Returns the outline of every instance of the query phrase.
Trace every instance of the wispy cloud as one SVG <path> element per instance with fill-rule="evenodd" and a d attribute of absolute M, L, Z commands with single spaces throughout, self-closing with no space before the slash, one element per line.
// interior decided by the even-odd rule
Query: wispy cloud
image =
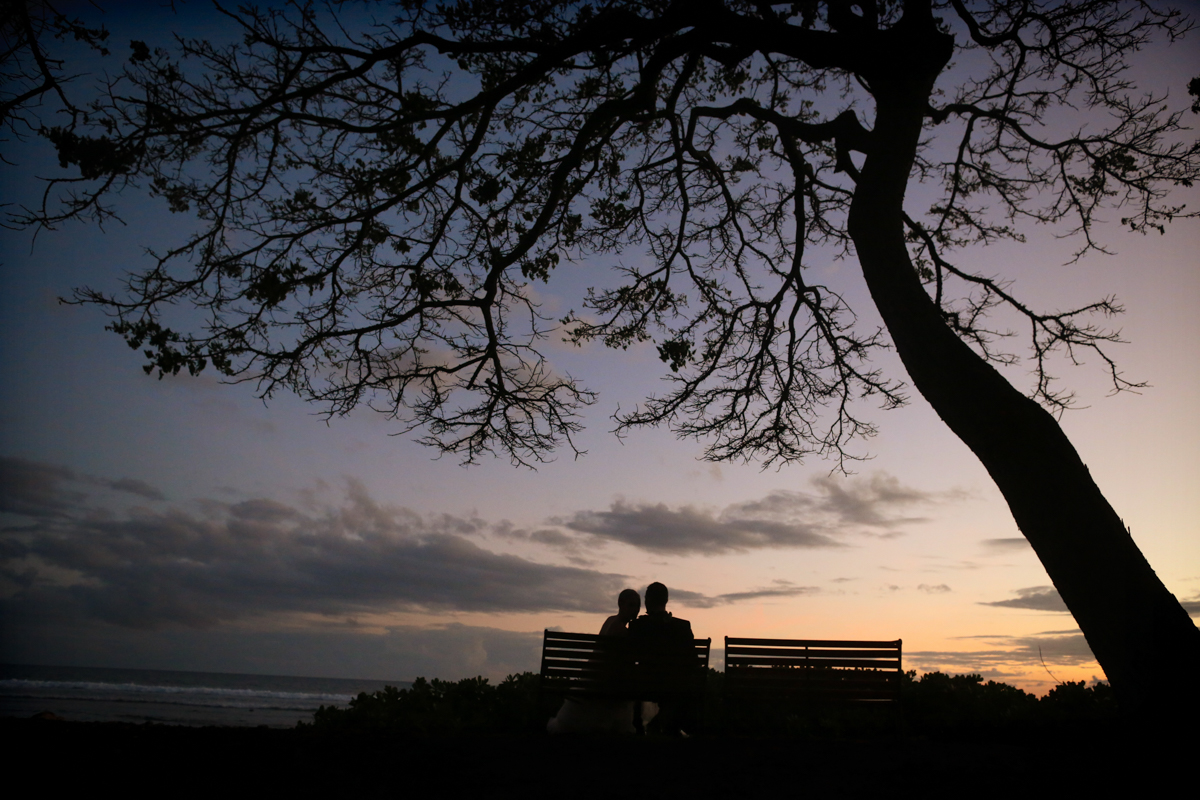
<path fill-rule="evenodd" d="M 774 580 L 771 586 L 745 591 L 728 593 L 712 596 L 684 590 L 671 589 L 671 599 L 680 605 L 692 608 L 707 608 L 744 602 L 761 601 L 796 597 L 802 595 L 817 593 L 821 590 L 817 587 L 795 585 L 787 580 Z"/>
<path fill-rule="evenodd" d="M 1046 586 L 1024 588 L 1016 590 L 1017 597 L 1004 600 L 983 602 L 979 604 L 997 607 L 1013 608 L 1062 613 L 1069 613 L 1068 609 L 1058 593 L 1053 587 Z"/>
<path fill-rule="evenodd" d="M 1023 636 L 989 635 L 962 637 L 992 645 L 992 649 L 955 651 L 905 651 L 905 663 L 920 671 L 967 672 L 988 673 L 1014 666 L 1035 667 L 1076 666 L 1093 662 L 1095 658 L 1082 634 L 1077 629 L 1073 631 L 1056 631 Z"/>
<path fill-rule="evenodd" d="M 1028 540 L 1023 537 L 1011 537 L 1007 538 L 993 538 L 983 540 L 982 544 L 989 550 L 1004 552 L 1014 552 L 1018 551 L 1029 550 L 1030 546 Z"/>
<path fill-rule="evenodd" d="M 712 555 L 761 549 L 788 548 L 844 548 L 847 534 L 895 535 L 905 525 L 923 522 L 927 518 L 906 513 L 911 508 L 961 498 L 960 492 L 930 493 L 902 485 L 895 477 L 880 472 L 868 478 L 841 479 L 825 476 L 812 480 L 814 492 L 776 491 L 756 500 L 734 504 L 719 510 L 691 507 L 672 508 L 662 504 L 615 502 L 606 510 L 584 510 L 550 522 L 598 542 L 613 541 L 627 544 L 649 552 L 678 555 Z"/>

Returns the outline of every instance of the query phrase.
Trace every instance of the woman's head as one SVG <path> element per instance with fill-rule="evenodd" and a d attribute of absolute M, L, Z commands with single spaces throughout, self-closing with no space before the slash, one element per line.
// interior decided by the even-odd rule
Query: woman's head
<path fill-rule="evenodd" d="M 641 608 L 641 599 L 636 590 L 630 589 L 625 589 L 618 596 L 619 615 L 622 619 L 629 620 L 636 618 Z"/>

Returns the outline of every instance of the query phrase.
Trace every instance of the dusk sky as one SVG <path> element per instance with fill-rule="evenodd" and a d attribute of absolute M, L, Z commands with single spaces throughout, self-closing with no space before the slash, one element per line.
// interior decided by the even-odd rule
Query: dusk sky
<path fill-rule="evenodd" d="M 418 444 L 394 422 L 366 408 L 326 422 L 318 407 L 284 394 L 262 403 L 251 385 L 223 385 L 213 373 L 156 380 L 95 308 L 60 305 L 76 286 L 116 291 L 124 272 L 146 266 L 145 249 L 168 249 L 194 221 L 132 192 L 117 205 L 125 224 L 68 224 L 53 232 L 0 231 L 0 559 L 0 661 L 411 680 L 419 675 L 450 679 L 536 670 L 543 628 L 596 632 L 623 589 L 662 580 L 671 590 L 671 610 L 713 641 L 715 666 L 724 636 L 904 640 L 904 669 L 972 672 L 1041 692 L 1058 680 L 1104 676 L 983 468 L 911 388 L 909 405 L 893 412 L 861 406 L 880 433 L 851 451 L 865 457 L 847 478 L 821 459 L 779 468 L 700 461 L 703 445 L 658 428 L 615 439 L 610 415 L 662 390 L 663 366 L 652 343 L 616 350 L 551 342 L 553 366 L 581 378 L 600 398 L 586 413 L 578 459 L 568 450 L 534 471 L 495 458 L 467 467 Z M 1042 309 L 1066 309 L 1116 294 L 1127 313 L 1108 321 L 1129 342 L 1112 349 L 1126 378 L 1151 384 L 1143 392 L 1110 396 L 1104 365 L 1057 363 L 1054 372 L 1080 401 L 1061 424 L 1156 572 L 1193 615 L 1200 611 L 1200 281 L 1200 219 L 1182 219 L 1145 238 L 1108 224 L 1098 231 L 1113 253 L 1065 266 L 1076 246 L 1047 228 L 1030 228 L 1026 244 L 997 246 L 959 256 L 961 266 L 1014 281 L 1012 291 Z M 115 70 L 129 38 L 165 45 L 172 29 L 216 39 L 233 35 L 203 2 L 131 15 L 124 3 L 104 3 L 114 51 L 109 68 Z M 4 204 L 33 204 L 57 163 L 43 142 L 8 140 L 0 172 Z M 1187 80 L 1200 74 L 1200 50 L 1195 34 L 1170 49 L 1154 47 L 1139 55 L 1135 76 L 1185 108 Z M 564 263 L 538 294 L 548 318 L 579 308 L 584 289 L 606 281 L 609 262 Z M 866 329 L 879 325 L 855 262 L 814 264 L 828 283 L 842 290 Z M 875 360 L 887 375 L 906 378 L 890 351 Z M 1180 188 L 1177 203 L 1200 209 L 1200 189 Z M 1029 363 L 1006 372 L 1019 387 L 1030 385 Z"/>

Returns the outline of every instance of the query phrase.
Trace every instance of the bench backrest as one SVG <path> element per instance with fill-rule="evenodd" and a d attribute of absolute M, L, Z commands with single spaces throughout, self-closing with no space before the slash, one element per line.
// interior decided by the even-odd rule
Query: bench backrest
<path fill-rule="evenodd" d="M 654 694 L 663 692 L 696 691 L 702 688 L 708 665 L 711 639 L 694 639 L 682 671 L 677 651 L 668 657 L 651 650 L 633 648 L 627 638 L 545 630 L 540 675 L 543 687 L 575 694 L 590 694 L 631 699 L 652 699 Z"/>
<path fill-rule="evenodd" d="M 902 675 L 902 641 L 799 640 L 738 638 L 725 637 L 725 692 L 743 699 L 781 699 L 798 694 L 815 694 L 832 699 L 877 701 L 898 699 Z"/>

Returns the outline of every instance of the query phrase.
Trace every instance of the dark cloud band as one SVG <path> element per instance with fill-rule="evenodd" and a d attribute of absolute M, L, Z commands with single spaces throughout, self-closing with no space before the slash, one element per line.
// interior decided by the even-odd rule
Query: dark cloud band
<path fill-rule="evenodd" d="M 261 498 L 231 505 L 208 501 L 201 513 L 141 508 L 121 513 L 83 505 L 83 495 L 72 486 L 81 479 L 68 471 L 50 472 L 38 465 L 18 465 L 9 472 L 23 473 L 6 485 L 6 510 L 25 519 L 4 530 L 1 574 L 9 586 L 4 612 L 50 614 L 61 619 L 96 618 L 127 627 L 148 628 L 168 623 L 202 627 L 246 616 L 274 612 L 311 612 L 331 614 L 408 609 L 497 612 L 607 611 L 624 583 L 621 576 L 577 567 L 552 565 L 487 550 L 466 537 L 485 523 L 446 515 L 425 519 L 408 510 L 379 505 L 354 481 L 340 504 L 308 510 Z"/>

